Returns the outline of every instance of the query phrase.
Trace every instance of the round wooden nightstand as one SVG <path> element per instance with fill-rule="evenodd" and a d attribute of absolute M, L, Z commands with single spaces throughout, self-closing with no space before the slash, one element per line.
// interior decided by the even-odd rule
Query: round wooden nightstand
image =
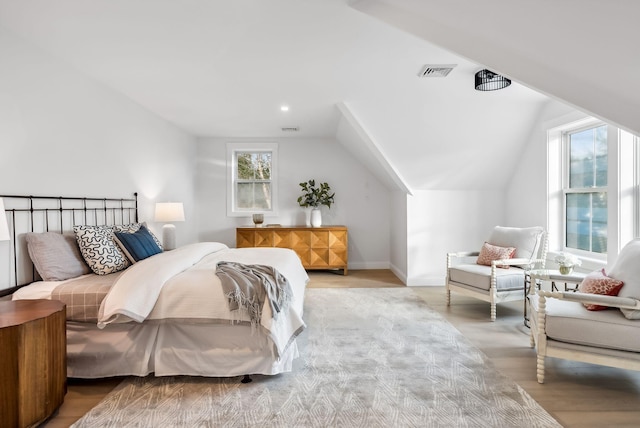
<path fill-rule="evenodd" d="M 16 427 L 35 426 L 50 416 L 62 405 L 67 388 L 66 363 L 66 309 L 62 302 L 51 300 L 18 300 L 16 301 L 0 301 L 0 416 L 3 426 Z"/>

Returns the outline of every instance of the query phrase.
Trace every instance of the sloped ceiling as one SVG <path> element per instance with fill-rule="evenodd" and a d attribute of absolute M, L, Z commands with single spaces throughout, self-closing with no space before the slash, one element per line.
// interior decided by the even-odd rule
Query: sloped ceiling
<path fill-rule="evenodd" d="M 344 102 L 382 152 L 389 164 L 411 189 L 501 189 L 510 177 L 540 109 L 550 98 L 517 83 L 499 92 L 478 92 L 473 89 L 473 73 L 486 66 L 495 67 L 481 58 L 456 54 L 430 43 L 409 24 L 385 17 L 387 4 L 363 1 L 352 8 L 346 0 L 236 0 L 227 2 L 206 0 L 19 0 L 0 0 L 0 27 L 128 97 L 158 115 L 197 136 L 263 138 L 337 138 L 343 116 L 337 106 Z M 416 75 L 424 64 L 457 64 L 448 78 L 420 78 Z M 447 2 L 433 2 L 432 12 L 443 8 L 447 19 L 467 21 L 466 17 L 453 15 Z M 300 127 L 296 134 L 282 132 L 281 127 Z M 358 139 L 344 138 L 342 144 L 358 144 Z M 279 110 L 283 103 L 291 107 L 287 113 Z M 369 169 L 379 172 L 381 167 L 373 162 Z M 405 13 L 419 2 L 409 2 Z M 504 67 L 511 73 L 522 71 Z"/>
<path fill-rule="evenodd" d="M 355 8 L 473 61 L 482 62 L 530 87 L 640 136 L 640 27 L 637 20 L 640 15 L 640 2 L 633 0 L 604 1 L 600 0 L 528 1 L 515 0 L 357 0 L 351 5 Z"/>

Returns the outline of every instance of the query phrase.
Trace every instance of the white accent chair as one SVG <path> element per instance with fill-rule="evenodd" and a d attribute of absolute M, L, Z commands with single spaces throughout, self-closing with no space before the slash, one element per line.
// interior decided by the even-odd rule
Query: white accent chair
<path fill-rule="evenodd" d="M 544 384 L 545 374 L 545 357 L 552 357 L 632 370 L 640 370 L 640 239 L 635 239 L 627 244 L 621 251 L 614 265 L 606 274 L 610 277 L 625 282 L 617 296 L 611 296 L 573 292 L 556 292 L 537 290 L 537 295 L 531 294 L 529 300 L 531 312 L 531 346 L 537 349 L 537 381 Z M 620 308 L 596 311 L 588 311 L 582 303 Z M 568 279 L 563 277 L 562 282 L 580 283 L 582 278 Z"/>
<path fill-rule="evenodd" d="M 446 297 L 447 306 L 451 305 L 451 292 L 473 297 L 490 303 L 490 312 L 491 322 L 496 320 L 496 305 L 500 302 L 519 300 L 525 300 L 525 269 L 544 268 L 547 249 L 546 235 L 542 227 L 519 228 L 496 226 L 487 242 L 493 245 L 503 247 L 512 247 L 516 249 L 514 258 L 492 261 L 491 267 L 475 263 L 480 251 L 447 253 Z M 510 269 L 504 269 L 497 266 L 509 265 Z"/>

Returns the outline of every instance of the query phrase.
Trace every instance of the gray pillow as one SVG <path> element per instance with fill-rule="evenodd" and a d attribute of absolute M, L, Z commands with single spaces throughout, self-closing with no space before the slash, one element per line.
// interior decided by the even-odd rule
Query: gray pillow
<path fill-rule="evenodd" d="M 26 233 L 25 237 L 29 254 L 32 261 L 38 273 L 44 281 L 60 281 L 90 273 L 91 271 L 80 253 L 79 247 L 73 234 L 63 234 L 52 232 L 46 232 L 42 233 Z"/>

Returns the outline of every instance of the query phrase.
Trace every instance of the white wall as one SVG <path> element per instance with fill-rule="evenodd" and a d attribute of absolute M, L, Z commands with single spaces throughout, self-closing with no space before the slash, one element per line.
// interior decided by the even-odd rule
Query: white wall
<path fill-rule="evenodd" d="M 407 219 L 408 274 L 407 285 L 444 285 L 446 273 L 446 253 L 461 251 L 479 251 L 483 243 L 496 225 L 509 225 L 505 223 L 504 209 L 505 205 L 503 190 L 471 191 L 457 191 L 439 190 L 433 191 L 421 190 L 408 197 Z"/>
<path fill-rule="evenodd" d="M 506 219 L 509 226 L 520 227 L 539 226 L 548 227 L 547 220 L 547 130 L 552 126 L 556 126 L 561 123 L 556 123 L 558 119 L 570 115 L 584 117 L 584 114 L 560 102 L 550 101 L 541 112 L 531 133 L 526 146 L 521 156 L 522 160 L 507 186 L 506 193 Z"/>
<path fill-rule="evenodd" d="M 406 285 L 408 277 L 407 221 L 407 200 L 408 196 L 404 191 L 397 190 L 392 193 L 391 198 L 391 222 L 390 226 L 391 232 L 391 241 L 390 251 L 391 269 L 399 279 L 400 278 Z"/>
<path fill-rule="evenodd" d="M 334 139 L 289 139 L 276 140 L 270 139 L 265 141 L 278 143 L 278 156 L 279 211 L 277 217 L 265 217 L 265 223 L 279 223 L 283 225 L 305 224 L 305 211 L 296 202 L 301 193 L 299 183 L 311 179 L 328 183 L 336 194 L 335 203 L 330 209 L 322 207 L 323 224 L 346 225 L 349 229 L 349 269 L 378 268 L 389 268 L 390 226 L 390 211 L 391 199 L 390 192 L 359 162 Z M 198 142 L 196 193 L 199 202 L 198 221 L 199 239 L 224 242 L 231 247 L 235 246 L 235 230 L 237 226 L 252 224 L 250 217 L 227 217 L 226 210 L 227 175 L 226 156 L 226 143 L 240 140 L 204 138 Z"/>
<path fill-rule="evenodd" d="M 138 191 L 141 220 L 152 221 L 155 200 L 178 200 L 184 202 L 187 220 L 194 215 L 195 205 L 193 194 L 194 158 L 195 141 L 192 137 L 145 110 L 130 100 L 17 39 L 0 29 L 0 144 L 0 194 L 111 197 L 129 197 Z M 178 223 L 178 244 L 195 241 L 195 222 Z M 5 288 L 9 283 L 7 271 L 3 268 L 0 275 L 0 288 Z M 150 227 L 158 233 L 160 226 L 151 222 Z M 0 249 L 6 251 L 9 244 L 2 242 Z"/>

